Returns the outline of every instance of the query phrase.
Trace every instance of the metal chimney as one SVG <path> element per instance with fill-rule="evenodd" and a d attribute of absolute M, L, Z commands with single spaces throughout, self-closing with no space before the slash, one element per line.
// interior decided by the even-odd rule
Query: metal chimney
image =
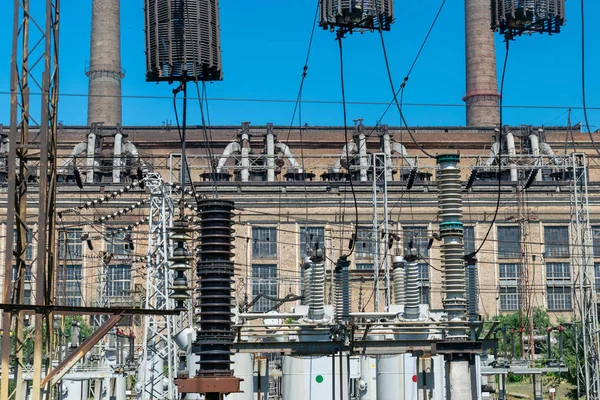
<path fill-rule="evenodd" d="M 499 100 L 496 66 L 496 58 L 493 32 L 491 28 L 491 9 L 489 0 L 465 0 L 466 48 L 466 94 L 464 100 L 467 106 L 467 126 L 495 126 L 499 124 L 498 98 Z"/>
<path fill-rule="evenodd" d="M 121 66 L 120 35 L 120 0 L 92 0 L 92 24 L 89 67 L 85 74 L 89 77 L 88 106 L 88 125 L 95 123 L 104 123 L 104 126 L 115 126 L 122 123 L 121 86 L 121 79 L 125 76 Z"/>

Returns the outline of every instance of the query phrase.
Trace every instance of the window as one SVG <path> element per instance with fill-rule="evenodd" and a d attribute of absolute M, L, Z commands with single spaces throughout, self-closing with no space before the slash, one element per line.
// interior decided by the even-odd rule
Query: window
<path fill-rule="evenodd" d="M 552 226 L 544 227 L 545 251 L 545 257 L 569 257 L 569 250 L 568 227 L 565 226 L 561 227 Z"/>
<path fill-rule="evenodd" d="M 521 297 L 519 283 L 521 272 L 521 265 L 514 263 L 504 263 L 499 265 L 499 282 L 500 286 L 499 290 L 500 304 L 500 311 L 514 311 L 519 309 L 521 304 Z"/>
<path fill-rule="evenodd" d="M 32 269 L 31 265 L 27 265 L 25 269 L 24 280 L 24 284 L 23 288 L 24 288 L 23 294 L 24 304 L 31 304 L 31 289 L 32 273 Z M 13 265 L 12 270 L 12 277 L 13 283 L 17 278 L 17 269 L 16 265 Z"/>
<path fill-rule="evenodd" d="M 550 310 L 572 310 L 571 287 L 570 264 L 566 262 L 558 262 L 556 263 L 546 263 L 547 294 L 548 308 Z"/>
<path fill-rule="evenodd" d="M 108 265 L 108 295 L 111 297 L 122 297 L 130 295 L 131 281 L 131 265 Z"/>
<path fill-rule="evenodd" d="M 357 236 L 355 246 L 356 254 L 356 258 L 362 259 L 369 258 L 373 258 L 375 251 L 375 242 L 373 238 L 373 230 L 370 228 L 358 228 L 357 232 Z"/>
<path fill-rule="evenodd" d="M 425 304 L 430 305 L 430 293 L 429 270 L 429 265 L 426 263 L 418 263 L 419 273 L 419 278 L 420 296 L 420 300 L 421 304 Z"/>
<path fill-rule="evenodd" d="M 520 245 L 521 237 L 520 228 L 511 226 L 497 226 L 498 240 L 498 258 L 521 258 L 521 249 Z"/>
<path fill-rule="evenodd" d="M 365 271 L 366 270 L 373 271 L 374 267 L 374 264 L 372 263 L 357 263 L 356 265 L 356 269 Z"/>
<path fill-rule="evenodd" d="M 82 265 L 67 265 L 58 267 L 56 294 L 57 305 L 70 306 L 81 306 L 82 293 L 81 289 L 82 271 Z"/>
<path fill-rule="evenodd" d="M 428 258 L 428 240 L 428 232 L 427 227 L 403 227 L 403 235 L 404 247 L 407 248 L 411 240 L 413 245 L 417 250 L 420 257 L 424 258 Z"/>
<path fill-rule="evenodd" d="M 600 291 L 600 263 L 594 263 L 594 269 L 595 283 L 595 287 L 597 291 Z"/>
<path fill-rule="evenodd" d="M 78 260 L 82 259 L 82 229 L 74 229 L 73 230 L 61 231 L 59 233 L 59 242 L 58 261 L 61 262 L 65 260 L 69 261 L 72 260 Z M 65 255 L 65 234 L 66 235 L 66 239 L 67 251 Z"/>
<path fill-rule="evenodd" d="M 595 226 L 597 227 L 592 227 L 593 248 L 594 257 L 596 257 L 600 258 L 600 226 Z"/>
<path fill-rule="evenodd" d="M 263 227 L 253 227 L 252 230 L 253 244 L 252 246 L 253 258 L 258 259 L 264 258 L 271 259 L 277 258 L 277 236 L 275 228 Z"/>
<path fill-rule="evenodd" d="M 307 249 L 317 247 L 320 249 L 324 249 L 324 227 L 300 227 L 300 255 L 302 260 L 307 254 Z"/>
<path fill-rule="evenodd" d="M 26 230 L 26 237 L 25 258 L 27 260 L 32 260 L 33 258 L 33 231 L 31 227 L 27 227 Z M 14 237 L 13 248 L 16 249 L 17 237 L 17 231 L 15 228 L 14 233 Z"/>
<path fill-rule="evenodd" d="M 130 234 L 123 231 L 119 231 L 118 229 L 107 229 L 107 235 L 105 239 L 107 246 L 107 252 L 117 259 L 121 258 L 121 259 L 130 257 L 131 252 L 131 247 L 129 243 L 126 239 L 128 236 L 130 239 Z"/>
<path fill-rule="evenodd" d="M 464 227 L 463 230 L 463 234 L 464 254 L 467 255 L 474 253 L 476 249 L 475 250 L 475 246 L 474 227 Z"/>
<path fill-rule="evenodd" d="M 260 294 L 267 296 L 277 297 L 277 268 L 276 264 L 252 264 L 252 294 L 255 299 Z M 252 308 L 252 312 L 266 312 L 271 310 L 276 305 L 276 301 L 270 300 L 264 297 L 258 299 L 254 304 Z"/>
<path fill-rule="evenodd" d="M 572 310 L 571 291 L 569 287 L 552 287 L 548 286 L 547 290 L 548 310 Z"/>

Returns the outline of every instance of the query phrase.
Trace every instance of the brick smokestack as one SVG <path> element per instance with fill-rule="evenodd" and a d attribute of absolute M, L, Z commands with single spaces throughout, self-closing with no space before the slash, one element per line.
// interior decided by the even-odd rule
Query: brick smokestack
<path fill-rule="evenodd" d="M 88 126 L 93 123 L 102 122 L 106 126 L 115 126 L 122 123 L 121 82 L 124 75 L 121 65 L 120 36 L 120 0 L 92 0 L 92 23 L 89 70 L 85 73 L 89 77 L 88 118 Z"/>
<path fill-rule="evenodd" d="M 499 124 L 498 98 L 499 100 L 494 38 L 494 34 L 491 28 L 491 12 L 489 0 L 465 0 L 466 46 L 466 94 L 464 100 L 467 106 L 467 126 L 479 126 L 484 127 L 495 126 Z"/>

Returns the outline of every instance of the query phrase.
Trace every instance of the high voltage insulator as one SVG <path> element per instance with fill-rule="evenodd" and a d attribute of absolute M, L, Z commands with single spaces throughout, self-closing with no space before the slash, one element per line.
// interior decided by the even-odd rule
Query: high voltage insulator
<path fill-rule="evenodd" d="M 562 25 L 565 23 L 565 0 L 492 0 L 491 8 L 492 10 L 492 29 L 504 35 L 509 40 L 524 33 L 559 33 Z"/>
<path fill-rule="evenodd" d="M 466 283 L 464 259 L 462 212 L 462 205 L 460 171 L 457 166 L 460 156 L 452 154 L 437 156 L 437 162 L 440 167 L 437 180 L 438 190 L 439 215 L 442 220 L 440 224 L 440 236 L 443 241 L 441 246 L 445 296 L 443 303 L 444 309 L 447 314 L 450 327 L 448 337 L 454 339 L 466 338 L 465 323 L 467 307 L 466 292 Z"/>
<path fill-rule="evenodd" d="M 192 239 L 188 232 L 192 231 L 185 221 L 176 221 L 170 229 L 171 234 L 170 239 L 173 241 L 174 247 L 171 257 L 167 260 L 171 263 L 169 267 L 171 270 L 175 271 L 176 275 L 173 281 L 173 285 L 169 289 L 173 291 L 169 295 L 176 303 L 175 309 L 185 310 L 184 302 L 191 297 L 190 293 L 191 289 L 188 284 L 188 280 L 186 275 L 187 271 L 191 269 L 189 262 L 194 259 L 186 247 L 186 243 L 190 242 Z"/>
<path fill-rule="evenodd" d="M 196 340 L 193 344 L 193 352 L 200 356 L 199 369 L 195 378 L 185 379 L 177 382 L 180 393 L 205 393 L 207 399 L 218 399 L 223 394 L 239 391 L 239 380 L 233 376 L 231 356 L 234 337 L 232 316 L 234 264 L 231 259 L 233 246 L 233 211 L 234 205 L 232 201 L 206 199 L 199 203 L 201 222 L 199 242 L 199 259 L 197 263 L 197 288 Z"/>
<path fill-rule="evenodd" d="M 218 0 L 145 0 L 146 52 L 147 68 L 146 81 L 215 81 L 222 80 L 219 17 Z"/>
<path fill-rule="evenodd" d="M 418 319 L 420 310 L 419 311 L 420 298 L 419 277 L 418 252 L 416 248 L 412 247 L 405 248 L 404 279 L 405 302 L 404 313 L 404 318 L 409 319 Z"/>
<path fill-rule="evenodd" d="M 351 302 L 350 287 L 349 269 L 350 263 L 345 256 L 339 258 L 335 268 L 335 312 L 336 318 L 339 322 L 343 322 L 345 323 L 350 321 L 350 306 Z"/>
<path fill-rule="evenodd" d="M 392 263 L 393 271 L 394 302 L 397 305 L 404 305 L 405 301 L 404 282 L 405 273 L 404 264 L 404 257 L 397 255 L 393 259 L 393 265 Z"/>
<path fill-rule="evenodd" d="M 347 31 L 360 30 L 366 29 L 371 30 L 378 29 L 389 30 L 394 20 L 394 4 L 393 0 L 378 0 L 374 1 L 354 0 L 320 0 L 320 15 L 319 26 L 325 29 L 343 28 Z"/>

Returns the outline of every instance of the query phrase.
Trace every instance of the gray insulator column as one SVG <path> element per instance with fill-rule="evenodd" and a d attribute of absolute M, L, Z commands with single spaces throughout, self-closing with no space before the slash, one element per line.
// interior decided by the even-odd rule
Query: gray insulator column
<path fill-rule="evenodd" d="M 441 220 L 440 227 L 440 236 L 443 242 L 441 246 L 442 266 L 444 273 L 444 291 L 446 296 L 443 300 L 443 305 L 448 317 L 449 327 L 448 338 L 453 339 L 466 339 L 466 331 L 465 324 L 467 304 L 466 297 L 466 282 L 464 256 L 462 214 L 461 177 L 457 167 L 460 157 L 453 154 L 437 156 L 439 167 L 437 178 L 439 207 Z"/>
<path fill-rule="evenodd" d="M 311 280 L 312 268 L 313 264 L 309 257 L 306 257 L 302 266 L 302 290 L 303 294 L 302 305 L 310 305 L 310 284 Z"/>
<path fill-rule="evenodd" d="M 319 258 L 315 257 L 315 262 L 312 264 L 310 277 L 309 296 L 310 300 L 309 305 L 309 319 L 314 320 L 322 320 L 324 316 L 325 282 L 325 265 L 322 257 Z"/>
<path fill-rule="evenodd" d="M 419 283 L 419 273 L 417 249 L 415 248 L 410 248 L 406 250 L 405 257 L 405 298 L 404 319 L 418 319 L 419 315 L 420 296 Z"/>
<path fill-rule="evenodd" d="M 349 267 L 350 263 L 346 257 L 340 257 L 335 268 L 335 310 L 336 320 L 340 322 L 350 322 L 350 307 L 351 301 L 350 288 Z"/>
<path fill-rule="evenodd" d="M 476 264 L 475 260 L 472 260 L 467 267 L 466 271 L 468 300 L 468 312 L 470 321 L 476 321 L 479 319 L 478 308 L 478 277 Z"/>
<path fill-rule="evenodd" d="M 394 295 L 394 305 L 405 305 L 404 279 L 405 280 L 404 258 L 401 256 L 394 256 L 392 265 L 393 271 L 392 275 L 393 279 Z"/>
<path fill-rule="evenodd" d="M 89 77 L 88 118 L 88 125 L 95 123 L 102 123 L 106 126 L 115 126 L 122 123 L 121 86 L 121 81 L 124 76 L 121 66 L 120 35 L 120 6 L 121 0 L 92 0 L 92 23 L 89 70 L 85 73 Z"/>
<path fill-rule="evenodd" d="M 496 68 L 496 58 L 494 36 L 491 26 L 491 12 L 489 0 L 465 0 L 466 48 L 466 94 L 464 98 L 467 108 L 467 126 L 495 126 L 499 124 L 499 117 L 498 102 L 499 98 Z"/>

